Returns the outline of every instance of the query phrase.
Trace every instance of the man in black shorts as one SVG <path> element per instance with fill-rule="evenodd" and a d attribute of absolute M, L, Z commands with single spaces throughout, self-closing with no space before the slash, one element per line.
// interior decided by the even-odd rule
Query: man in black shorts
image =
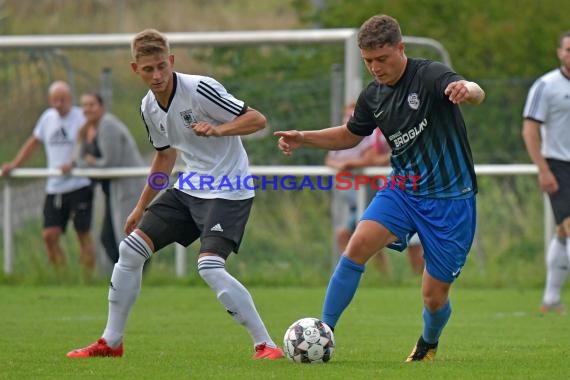
<path fill-rule="evenodd" d="M 65 176 L 49 177 L 46 183 L 46 196 L 43 213 L 44 221 L 42 236 L 44 240 L 50 262 L 57 267 L 65 266 L 66 259 L 60 243 L 61 234 L 65 232 L 68 220 L 72 218 L 80 245 L 80 262 L 87 276 L 91 276 L 95 266 L 95 252 L 93 240 L 90 231 L 92 215 L 92 202 L 93 194 L 90 180 L 85 177 Z M 67 172 L 71 169 L 76 139 L 79 131 L 85 121 L 81 108 L 73 106 L 71 90 L 66 82 L 56 81 L 49 87 L 48 98 L 50 106 L 40 117 L 34 129 L 33 133 L 22 146 L 14 160 L 2 165 L 2 175 L 6 176 L 13 169 L 24 163 L 39 146 L 43 143 L 46 153 L 48 169 L 60 169 Z"/>
<path fill-rule="evenodd" d="M 567 279 L 570 264 L 570 102 L 570 30 L 562 33 L 559 38 L 557 50 L 560 66 L 537 79 L 529 91 L 523 114 L 523 138 L 530 157 L 539 170 L 538 177 L 540 188 L 549 195 L 557 227 L 556 233 L 549 246 L 546 256 L 547 277 L 542 303 L 539 309 L 541 313 L 554 312 L 563 314 L 567 311 L 561 301 L 561 289 Z"/>
<path fill-rule="evenodd" d="M 225 269 L 225 262 L 231 252 L 238 252 L 254 196 L 253 185 L 242 181 L 250 175 L 247 155 L 239 136 L 250 134 L 265 127 L 266 120 L 263 115 L 232 95 L 218 82 L 210 77 L 173 72 L 174 56 L 170 54 L 169 44 L 165 36 L 156 30 L 148 29 L 137 34 L 132 43 L 132 69 L 150 89 L 142 101 L 141 112 L 151 142 L 156 151 L 148 181 L 135 208 L 126 220 L 125 231 L 128 236 L 119 245 L 119 260 L 113 270 L 109 292 L 109 310 L 107 324 L 101 338 L 89 346 L 69 352 L 67 356 L 71 358 L 106 357 L 119 357 L 123 355 L 123 335 L 129 312 L 140 291 L 143 265 L 152 254 L 167 245 L 176 242 L 186 246 L 199 238 L 201 244 L 197 262 L 198 273 L 213 291 L 223 306 L 236 322 L 244 326 L 252 339 L 255 359 L 278 359 L 283 357 L 283 352 L 272 340 L 255 306 L 249 291 Z M 161 189 L 165 188 L 177 157 L 177 151 L 187 166 L 172 188 L 161 194 L 152 205 L 148 206 Z"/>

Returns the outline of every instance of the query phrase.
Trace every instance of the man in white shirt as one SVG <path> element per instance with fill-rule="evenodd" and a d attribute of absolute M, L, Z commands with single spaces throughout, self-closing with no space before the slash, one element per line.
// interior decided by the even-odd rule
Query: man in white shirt
<path fill-rule="evenodd" d="M 105 357 L 119 357 L 123 355 L 123 335 L 128 315 L 140 291 L 143 265 L 152 254 L 167 245 L 176 242 L 186 246 L 199 239 L 201 244 L 197 262 L 198 272 L 234 320 L 246 328 L 253 342 L 255 353 L 253 359 L 278 359 L 283 357 L 283 352 L 271 339 L 247 289 L 225 269 L 225 262 L 231 252 L 238 252 L 253 200 L 254 192 L 251 184 L 242 184 L 243 179 L 249 176 L 248 158 L 239 136 L 250 134 L 265 127 L 266 120 L 263 115 L 229 93 L 220 83 L 209 77 L 173 72 L 174 57 L 170 52 L 169 43 L 164 35 L 153 29 L 147 29 L 137 34 L 132 43 L 132 70 L 148 85 L 149 91 L 142 101 L 141 112 L 151 143 L 156 150 L 147 184 L 144 188 L 136 206 L 127 219 L 125 226 L 126 237 L 119 245 L 119 259 L 113 270 L 109 292 L 109 310 L 107 324 L 101 338 L 89 346 L 69 352 L 69 358 Z M 150 205 L 172 172 L 178 151 L 187 167 L 174 186 L 163 193 Z"/>
<path fill-rule="evenodd" d="M 91 227 L 93 194 L 90 179 L 85 177 L 65 176 L 56 176 L 47 178 L 46 187 L 46 196 L 43 213 L 44 217 L 42 236 L 47 250 L 49 261 L 56 267 L 64 266 L 66 262 L 66 257 L 60 244 L 60 236 L 66 229 L 68 221 L 72 218 L 75 230 L 80 243 L 80 262 L 87 276 L 91 276 L 95 266 L 95 252 L 93 240 L 90 231 Z M 79 130 L 85 122 L 82 110 L 78 107 L 73 106 L 71 90 L 68 84 L 62 81 L 56 81 L 50 85 L 48 92 L 48 99 L 50 107 L 42 113 L 31 135 L 20 149 L 15 158 L 2 166 L 2 176 L 8 176 L 11 170 L 18 167 L 26 161 L 36 150 L 43 143 L 46 155 L 48 169 L 60 169 L 66 174 L 72 167 L 74 147 Z"/>
<path fill-rule="evenodd" d="M 570 30 L 562 33 L 559 39 L 557 54 L 561 66 L 538 78 L 529 91 L 523 114 L 523 138 L 530 157 L 539 170 L 538 179 L 540 188 L 549 195 L 557 227 L 556 235 L 552 240 L 546 254 L 547 277 L 540 313 L 554 312 L 565 314 L 565 308 L 561 301 L 561 289 L 567 279 L 570 263 Z"/>

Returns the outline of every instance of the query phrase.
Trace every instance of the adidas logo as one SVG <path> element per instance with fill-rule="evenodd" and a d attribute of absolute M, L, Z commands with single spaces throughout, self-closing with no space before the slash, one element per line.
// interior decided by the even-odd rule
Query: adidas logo
<path fill-rule="evenodd" d="M 224 231 L 222 227 L 218 222 L 217 224 L 213 226 L 210 230 L 211 231 L 223 232 Z"/>

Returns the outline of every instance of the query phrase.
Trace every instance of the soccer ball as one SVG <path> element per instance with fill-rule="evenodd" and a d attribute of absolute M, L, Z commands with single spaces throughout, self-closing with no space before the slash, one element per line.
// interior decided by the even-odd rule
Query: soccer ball
<path fill-rule="evenodd" d="M 332 358 L 335 347 L 335 342 L 333 332 L 327 325 L 317 318 L 308 317 L 297 320 L 286 330 L 284 337 L 284 348 L 287 358 L 292 361 L 298 363 L 320 363 L 327 362 Z"/>

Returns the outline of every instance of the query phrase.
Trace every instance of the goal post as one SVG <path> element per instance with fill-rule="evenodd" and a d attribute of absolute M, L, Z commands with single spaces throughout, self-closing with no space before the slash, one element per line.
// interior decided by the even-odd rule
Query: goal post
<path fill-rule="evenodd" d="M 271 45 L 343 44 L 344 58 L 344 68 L 342 90 L 341 96 L 346 104 L 356 99 L 363 86 L 363 64 L 357 44 L 357 29 L 351 28 L 338 28 L 334 29 L 263 30 L 259 31 L 184 32 L 165 33 L 172 47 L 260 46 Z M 120 34 L 77 34 L 55 35 L 6 35 L 0 36 L 0 51 L 35 51 L 44 52 L 49 51 L 59 53 L 64 50 L 78 50 L 82 49 L 95 50 L 129 49 L 134 33 L 122 33 Z M 10 199 L 12 195 L 7 181 L 5 181 L 4 198 L 5 207 L 4 212 L 4 271 L 9 274 L 12 270 L 12 229 L 10 220 Z M 437 41 L 429 38 L 409 36 L 404 36 L 404 42 L 409 45 L 417 45 L 435 51 L 443 63 L 451 66 L 449 55 L 443 46 Z M 176 257 L 176 275 L 183 276 L 186 272 L 185 256 L 178 249 Z"/>
<path fill-rule="evenodd" d="M 344 43 L 344 98 L 346 103 L 356 98 L 362 88 L 362 66 L 360 54 L 357 45 L 357 29 L 351 28 L 333 28 L 329 29 L 242 31 L 165 33 L 169 40 L 171 46 L 188 47 L 204 47 L 240 45 L 311 44 L 336 43 Z M 85 49 L 94 48 L 115 49 L 129 47 L 134 34 L 123 33 L 119 34 L 89 34 L 0 36 L 0 50 L 19 49 L 57 49 L 62 48 Z M 432 49 L 440 56 L 443 63 L 451 66 L 451 61 L 448 53 L 441 43 L 431 38 L 408 36 L 403 36 L 405 44 L 422 46 Z"/>

